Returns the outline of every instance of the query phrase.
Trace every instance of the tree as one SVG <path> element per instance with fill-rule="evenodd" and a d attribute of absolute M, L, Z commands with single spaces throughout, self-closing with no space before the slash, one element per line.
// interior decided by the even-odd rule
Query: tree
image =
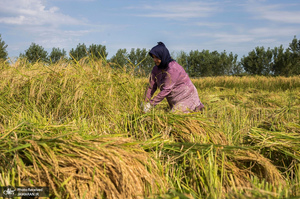
<path fill-rule="evenodd" d="M 106 46 L 99 45 L 93 44 L 92 43 L 89 47 L 88 52 L 89 52 L 89 56 L 90 56 L 97 59 L 102 59 L 102 58 L 106 60 L 108 53 L 106 51 Z"/>
<path fill-rule="evenodd" d="M 191 51 L 187 59 L 188 61 L 188 71 L 187 71 L 191 77 L 200 77 L 217 75 L 219 74 L 218 70 L 218 65 L 220 61 L 219 58 L 220 54 L 216 51 L 212 52 L 209 52 L 209 50 L 202 50 L 200 53 L 197 49 L 196 51 Z"/>
<path fill-rule="evenodd" d="M 135 68 L 135 72 L 143 76 L 148 75 L 151 71 L 154 64 L 152 57 L 148 54 L 148 52 L 144 47 L 143 49 L 137 48 L 136 50 L 133 48 L 132 48 L 128 56 L 129 61 L 132 63 Z"/>
<path fill-rule="evenodd" d="M 52 63 L 55 63 L 62 59 L 66 57 L 66 51 L 64 49 L 60 50 L 59 48 L 52 48 L 52 50 L 50 54 L 49 58 Z"/>
<path fill-rule="evenodd" d="M 1 33 L 0 36 L 0 61 L 1 59 L 6 60 L 8 55 L 7 50 L 6 51 L 7 46 L 3 40 L 2 42 Z"/>
<path fill-rule="evenodd" d="M 77 49 L 73 49 L 73 47 L 70 51 L 70 59 L 73 60 L 74 60 L 74 59 L 78 61 L 83 58 L 88 56 L 88 51 L 86 45 L 84 43 L 82 44 L 79 43 L 76 48 Z"/>
<path fill-rule="evenodd" d="M 177 63 L 181 65 L 185 70 L 188 74 L 189 69 L 188 60 L 188 54 L 186 52 L 182 51 L 181 51 L 177 54 L 176 59 Z"/>
<path fill-rule="evenodd" d="M 281 75 L 286 76 L 299 75 L 300 73 L 300 40 L 298 41 L 295 36 L 291 43 L 289 44 L 289 48 L 284 51 L 284 49 L 281 44 L 280 48 L 276 47 L 273 50 L 273 68 L 274 75 Z"/>
<path fill-rule="evenodd" d="M 225 51 L 221 53 L 221 54 L 216 51 L 212 51 L 209 56 L 210 58 L 208 63 L 212 74 L 210 75 L 215 76 L 225 75 L 225 70 L 227 63 L 226 65 L 227 59 L 227 55 Z"/>
<path fill-rule="evenodd" d="M 177 61 L 186 71 L 191 77 L 217 76 L 224 75 L 240 74 L 242 71 L 241 65 L 237 60 L 238 55 L 231 53 L 227 56 L 226 50 L 219 54 L 217 51 L 209 52 L 209 50 L 202 50 L 200 53 L 198 50 L 194 51 L 193 50 L 188 54 L 182 51 L 177 55 Z"/>
<path fill-rule="evenodd" d="M 185 71 L 192 77 L 201 76 L 201 72 L 202 66 L 199 64 L 203 63 L 203 53 L 199 52 L 198 50 L 194 51 L 192 49 L 192 52 L 191 50 L 187 59 L 188 71 Z"/>
<path fill-rule="evenodd" d="M 273 63 L 272 70 L 274 75 L 282 75 L 289 76 L 289 68 L 290 68 L 292 63 L 291 62 L 290 58 L 289 58 L 291 53 L 290 52 L 288 49 L 284 52 L 284 49 L 282 45 L 278 48 L 279 47 L 275 47 L 273 50 Z"/>
<path fill-rule="evenodd" d="M 300 55 L 300 40 L 297 40 L 296 36 L 294 36 L 294 40 L 293 38 L 292 43 L 289 44 L 289 48 L 291 52 L 298 55 L 299 57 Z"/>
<path fill-rule="evenodd" d="M 115 55 L 110 59 L 110 62 L 113 64 L 110 66 L 115 67 L 126 67 L 127 63 L 128 65 L 127 55 L 128 57 L 127 50 L 125 49 L 119 49 Z"/>
<path fill-rule="evenodd" d="M 230 59 L 234 60 L 232 62 L 232 75 L 242 75 L 244 72 L 243 67 L 242 67 L 240 62 L 237 61 L 238 55 L 234 55 L 234 57 L 233 54 L 231 52 L 229 56 L 231 57 L 233 56 L 233 58 Z"/>
<path fill-rule="evenodd" d="M 25 49 L 25 54 L 20 54 L 20 57 L 26 57 L 27 59 L 30 63 L 34 63 L 38 61 L 41 61 L 48 62 L 47 56 L 48 52 L 44 50 L 44 48 L 38 44 L 32 43 L 28 49 L 26 51 Z"/>
<path fill-rule="evenodd" d="M 296 36 L 294 36 L 294 40 L 293 38 L 292 43 L 289 44 L 289 49 L 291 52 L 290 58 L 292 63 L 292 65 L 290 69 L 290 75 L 299 75 L 300 73 L 300 40 L 297 40 Z"/>
<path fill-rule="evenodd" d="M 242 73 L 242 69 L 240 65 L 237 60 L 238 56 L 236 53 L 234 56 L 232 52 L 227 55 L 226 51 L 224 51 L 220 54 L 219 55 L 219 63 L 216 65 L 218 69 L 218 73 L 214 73 L 214 75 L 238 75 Z"/>
<path fill-rule="evenodd" d="M 242 64 L 244 69 L 248 74 L 255 75 L 270 75 L 272 70 L 272 60 L 273 54 L 270 48 L 269 47 L 267 51 L 266 52 L 264 47 L 256 47 L 254 51 L 253 49 L 250 53 L 249 51 L 247 58 L 245 55 L 241 60 L 241 64 Z"/>

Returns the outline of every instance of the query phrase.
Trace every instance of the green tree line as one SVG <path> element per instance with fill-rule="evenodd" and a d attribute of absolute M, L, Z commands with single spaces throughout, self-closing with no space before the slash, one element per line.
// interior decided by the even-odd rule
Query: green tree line
<path fill-rule="evenodd" d="M 248 56 L 244 56 L 241 60 L 241 64 L 243 67 L 247 74 L 256 75 L 278 75 L 287 76 L 300 75 L 300 40 L 297 40 L 296 35 L 290 44 L 288 49 L 284 49 L 282 45 L 273 49 L 261 47 L 256 47 L 255 49 L 248 53 Z"/>
<path fill-rule="evenodd" d="M 193 50 L 188 53 L 182 51 L 172 57 L 181 65 L 182 65 L 191 77 L 221 76 L 224 75 L 275 75 L 287 76 L 300 75 L 300 41 L 295 36 L 287 49 L 284 49 L 282 45 L 273 49 L 261 47 L 257 47 L 239 60 L 237 55 L 232 53 L 233 52 L 228 53 L 225 51 L 221 52 L 205 50 Z M 101 59 L 109 62 L 111 67 L 121 67 L 134 68 L 136 74 L 144 76 L 148 75 L 151 71 L 154 64 L 152 59 L 148 54 L 149 50 L 137 48 L 137 49 L 132 48 L 129 52 L 125 49 L 120 49 L 109 59 L 107 59 L 108 54 L 105 46 L 97 44 L 92 44 L 88 47 L 84 44 L 79 43 L 76 48 L 71 49 L 68 57 L 65 49 L 53 48 L 50 54 L 40 45 L 32 43 L 28 49 L 23 53 L 21 53 L 19 57 L 24 58 L 30 63 L 34 63 L 38 61 L 42 61 L 48 63 L 56 63 L 61 60 L 68 61 L 78 61 L 84 58 L 90 58 L 86 60 L 92 60 Z M 8 60 L 7 46 L 2 39 L 0 33 L 0 59 L 4 60 Z"/>

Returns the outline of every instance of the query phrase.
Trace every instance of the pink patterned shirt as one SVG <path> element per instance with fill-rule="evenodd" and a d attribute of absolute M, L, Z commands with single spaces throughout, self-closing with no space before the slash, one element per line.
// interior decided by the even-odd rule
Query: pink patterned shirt
<path fill-rule="evenodd" d="M 149 86 L 146 92 L 146 98 L 145 100 L 150 102 L 150 104 L 154 106 L 161 102 L 165 98 L 166 98 L 172 110 L 173 111 L 177 111 L 188 112 L 193 111 L 197 108 L 203 108 L 204 106 L 200 101 L 197 90 L 191 81 L 188 75 L 185 71 L 182 66 L 175 61 L 171 61 L 166 69 L 160 69 L 155 65 L 153 69 L 150 78 L 149 82 Z M 158 87 L 161 91 L 152 99 L 151 99 Z"/>

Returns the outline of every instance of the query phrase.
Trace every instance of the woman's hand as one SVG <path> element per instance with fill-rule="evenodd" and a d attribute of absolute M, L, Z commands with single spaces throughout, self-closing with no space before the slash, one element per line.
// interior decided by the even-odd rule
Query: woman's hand
<path fill-rule="evenodd" d="M 142 109 L 144 113 L 146 113 L 150 111 L 152 107 L 150 103 L 149 102 L 145 103 L 142 102 L 141 105 L 141 109 Z"/>

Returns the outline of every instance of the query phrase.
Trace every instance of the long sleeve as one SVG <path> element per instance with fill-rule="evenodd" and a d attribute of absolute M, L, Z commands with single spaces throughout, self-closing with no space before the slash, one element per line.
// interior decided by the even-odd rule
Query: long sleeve
<path fill-rule="evenodd" d="M 178 79 L 180 74 L 179 75 L 178 71 L 171 69 L 172 70 L 163 71 L 161 75 L 160 87 L 160 91 L 157 96 L 156 96 L 151 100 L 150 101 L 151 104 L 155 106 L 156 105 L 159 103 L 166 97 L 170 94 L 174 87 Z"/>
<path fill-rule="evenodd" d="M 149 79 L 149 83 L 148 87 L 146 91 L 146 94 L 145 101 L 150 101 L 153 95 L 157 89 L 157 84 L 155 80 L 155 77 L 154 70 L 152 70 L 151 75 Z"/>

